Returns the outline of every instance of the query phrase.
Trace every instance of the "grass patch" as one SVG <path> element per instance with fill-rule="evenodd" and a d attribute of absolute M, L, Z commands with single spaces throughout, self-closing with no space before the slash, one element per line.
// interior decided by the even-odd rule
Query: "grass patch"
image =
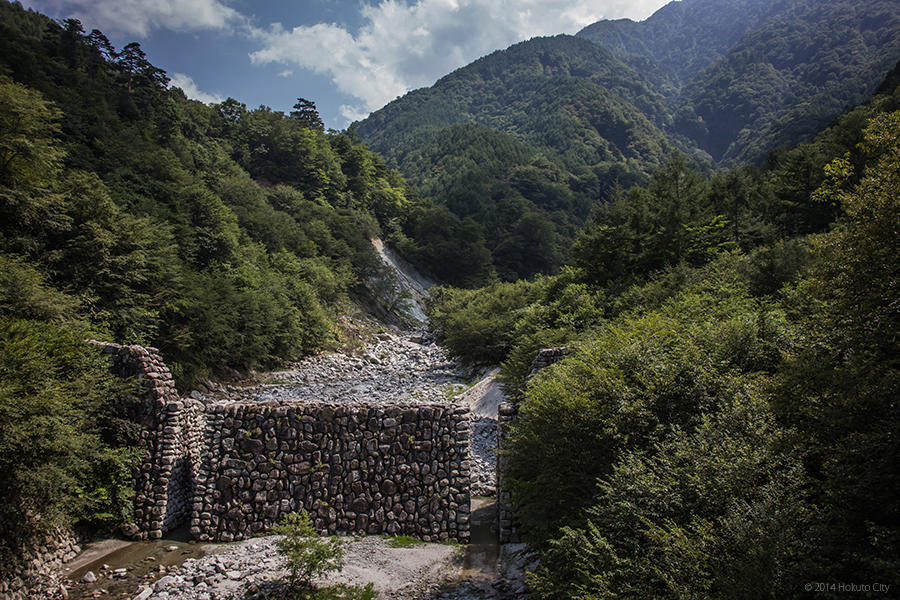
<path fill-rule="evenodd" d="M 456 384 L 448 383 L 441 386 L 441 391 L 444 397 L 445 401 L 452 401 L 473 387 L 474 387 L 475 383 L 465 384 Z"/>

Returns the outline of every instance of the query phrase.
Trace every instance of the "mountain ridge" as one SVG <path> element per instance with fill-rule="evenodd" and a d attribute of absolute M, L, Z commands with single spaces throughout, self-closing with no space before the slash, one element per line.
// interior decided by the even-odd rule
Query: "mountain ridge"
<path fill-rule="evenodd" d="M 900 10 L 891 2 L 868 2 L 863 7 L 851 2 L 833 2 L 766 0 L 683 0 L 667 4 L 645 21 L 599 21 L 575 34 L 610 49 L 625 62 L 648 61 L 650 69 L 659 69 L 671 87 L 667 88 L 674 110 L 681 113 L 681 126 L 676 128 L 721 163 L 759 162 L 774 147 L 796 144 L 809 138 L 844 111 L 868 97 L 900 54 Z"/>
<path fill-rule="evenodd" d="M 718 0 L 682 0 L 666 4 L 645 20 L 635 21 L 629 19 L 601 20 L 582 29 L 574 35 L 601 45 L 621 56 L 639 56 L 656 62 L 676 76 L 673 81 L 684 82 L 722 56 L 752 27 L 772 14 L 774 6 L 786 3 L 782 0 L 735 0 L 726 4 Z M 712 27 L 700 17 L 717 12 L 716 23 L 721 27 Z M 679 26 L 673 28 L 673 21 Z"/>
<path fill-rule="evenodd" d="M 616 188 L 644 182 L 675 152 L 703 170 L 749 162 L 759 165 L 772 150 L 806 141 L 850 107 L 868 98 L 900 56 L 900 6 L 886 0 L 874 0 L 860 7 L 848 0 L 820 3 L 810 0 L 684 0 L 666 5 L 644 21 L 617 20 L 596 22 L 575 35 L 535 38 L 489 54 L 439 79 L 433 86 L 411 92 L 351 126 L 351 130 L 402 173 L 418 192 L 444 205 L 461 218 L 472 218 L 482 229 L 501 279 L 551 272 L 563 261 L 571 232 L 582 225 L 591 205 L 609 198 Z M 501 258 L 500 248 L 508 246 L 510 234 L 529 214 L 552 224 L 539 253 L 553 258 L 538 265 Z M 524 190 L 512 185 L 516 172 L 536 166 L 574 198 L 575 213 L 562 215 L 541 205 L 547 184 Z M 491 148 L 501 146 L 510 152 L 493 153 Z"/>

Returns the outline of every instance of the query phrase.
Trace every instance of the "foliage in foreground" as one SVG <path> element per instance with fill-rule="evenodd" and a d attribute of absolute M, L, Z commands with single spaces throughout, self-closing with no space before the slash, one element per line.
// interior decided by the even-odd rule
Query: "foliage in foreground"
<path fill-rule="evenodd" d="M 300 512 L 285 515 L 280 524 L 274 529 L 275 533 L 284 536 L 275 543 L 278 551 L 285 557 L 290 574 L 290 585 L 295 588 L 310 588 L 314 577 L 335 571 L 339 571 L 343 566 L 344 547 L 342 541 L 336 537 L 322 538 L 315 529 L 308 513 L 302 508 Z"/>
<path fill-rule="evenodd" d="M 606 476 L 625 451 L 650 449 L 677 429 L 693 429 L 705 414 L 717 411 L 722 404 L 753 395 L 761 374 L 776 364 L 786 336 L 782 314 L 742 294 L 734 282 L 719 283 L 716 291 L 689 289 L 647 314 L 624 316 L 595 331 L 566 361 L 541 373 L 531 382 L 511 437 L 508 474 L 523 525 L 533 540 L 547 540 L 560 525 L 579 523 L 581 511 L 590 504 L 597 478 Z M 546 496 L 545 489 L 555 489 L 552 499 Z"/>
<path fill-rule="evenodd" d="M 316 530 L 308 513 L 301 508 L 300 512 L 285 515 L 273 532 L 284 536 L 275 543 L 280 554 L 285 557 L 289 573 L 289 584 L 286 597 L 292 600 L 371 600 L 376 597 L 372 584 L 362 587 L 342 584 L 326 586 L 315 586 L 313 582 L 314 578 L 343 569 L 345 542 L 336 537 L 321 537 Z"/>
<path fill-rule="evenodd" d="M 817 550 L 808 557 L 808 569 L 813 576 L 900 583 L 900 470 L 900 413 L 896 404 L 900 394 L 900 259 L 898 220 L 900 213 L 900 111 L 876 117 L 866 130 L 864 148 L 871 159 L 858 184 L 847 184 L 852 172 L 845 158 L 834 161 L 829 168 L 830 183 L 820 193 L 838 199 L 845 212 L 836 230 L 815 240 L 814 251 L 821 258 L 811 277 L 798 287 L 795 302 L 798 322 L 807 334 L 803 344 L 784 361 L 775 407 L 778 415 L 798 431 L 812 480 L 810 492 L 823 515 L 809 530 Z"/>
<path fill-rule="evenodd" d="M 531 580 L 539 598 L 806 598 L 806 583 L 820 581 L 897 585 L 900 520 L 896 399 L 900 390 L 897 291 L 899 285 L 897 219 L 900 190 L 900 111 L 875 117 L 864 133 L 868 165 L 859 180 L 852 179 L 848 160 L 838 159 L 826 170 L 829 181 L 818 193 L 826 201 L 839 201 L 844 211 L 834 231 L 813 238 L 811 271 L 781 295 L 752 300 L 741 289 L 718 295 L 687 288 L 657 309 L 617 318 L 571 356 L 538 377 L 525 395 L 508 458 L 514 473 L 513 493 L 527 535 L 545 549 L 541 567 Z M 553 508 L 537 490 L 554 488 Z"/>
<path fill-rule="evenodd" d="M 575 266 L 554 277 L 471 290 L 441 290 L 433 309 L 435 326 L 455 355 L 472 360 L 503 360 L 504 373 L 518 390 L 536 347 L 566 343 L 575 351 L 528 382 L 506 454 L 511 488 L 524 535 L 544 551 L 540 568 L 530 579 L 538 599 L 657 598 L 803 598 L 809 581 L 899 584 L 900 512 L 898 421 L 900 330 L 897 216 L 900 212 L 900 117 L 896 89 L 851 112 L 813 144 L 772 156 L 781 166 L 756 172 L 737 170 L 703 181 L 672 164 L 647 187 L 625 192 L 622 200 L 599 210 L 573 251 Z M 828 165 L 810 179 L 798 176 L 815 165 Z M 835 214 L 841 215 L 829 232 L 827 225 Z"/>
<path fill-rule="evenodd" d="M 75 300 L 48 287 L 38 272 L 19 261 L 0 254 L 0 451 L 0 576 L 17 565 L 26 546 L 57 525 L 87 526 L 102 532 L 128 519 L 131 511 L 131 462 L 137 457 L 130 447 L 136 440 L 117 418 L 130 391 L 109 374 L 107 359 L 84 341 L 97 333 L 70 317 Z"/>
<path fill-rule="evenodd" d="M 783 451 L 789 433 L 776 424 L 765 400 L 751 396 L 727 399 L 717 410 L 702 415 L 692 429 L 676 428 L 653 446 L 626 451 L 591 494 L 591 506 L 583 511 L 583 522 L 561 528 L 549 543 L 540 569 L 530 579 L 541 598 L 708 598 L 797 597 L 803 590 L 794 557 L 810 549 L 802 532 L 815 515 L 802 499 L 807 480 L 798 454 Z"/>

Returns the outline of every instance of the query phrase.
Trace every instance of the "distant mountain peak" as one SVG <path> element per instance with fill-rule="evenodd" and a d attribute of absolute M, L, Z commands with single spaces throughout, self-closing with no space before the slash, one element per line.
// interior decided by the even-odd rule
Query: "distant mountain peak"
<path fill-rule="evenodd" d="M 604 20 L 586 27 L 576 35 L 535 38 L 490 54 L 439 79 L 433 87 L 417 90 L 399 98 L 354 126 L 356 133 L 402 172 L 421 194 L 435 199 L 461 219 L 471 219 L 482 228 L 495 265 L 504 277 L 525 276 L 549 270 L 563 258 L 557 250 L 586 216 L 591 205 L 617 188 L 642 181 L 677 151 L 702 167 L 760 161 L 774 148 L 803 142 L 825 127 L 847 107 L 859 103 L 871 94 L 900 56 L 900 3 L 890 0 L 683 0 L 669 3 L 644 21 Z M 530 271 L 522 270 L 520 256 L 531 252 Z M 533 225 L 540 220 L 546 227 L 537 233 Z"/>

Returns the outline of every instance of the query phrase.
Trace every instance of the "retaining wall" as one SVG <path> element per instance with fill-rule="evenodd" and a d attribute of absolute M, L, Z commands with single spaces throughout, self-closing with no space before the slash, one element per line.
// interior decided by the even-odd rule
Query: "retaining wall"
<path fill-rule="evenodd" d="M 23 544 L 22 550 L 23 558 L 23 568 L 8 579 L 0 580 L 0 600 L 45 600 L 63 598 L 62 575 L 62 565 L 76 556 L 81 550 L 77 540 L 72 533 L 64 529 L 58 529 L 37 540 L 33 540 L 28 544 Z"/>
<path fill-rule="evenodd" d="M 191 537 L 204 541 L 228 541 L 246 538 L 278 523 L 283 515 L 303 508 L 311 514 L 318 530 L 325 532 L 404 534 L 427 540 L 469 539 L 469 408 L 444 404 L 327 403 L 278 404 L 240 403 L 207 406 L 195 400 L 178 398 L 169 372 L 155 349 L 94 342 L 111 355 L 113 373 L 137 379 L 143 386 L 143 408 L 133 417 L 143 428 L 144 459 L 135 476 L 135 537 L 155 539 L 190 520 Z"/>
<path fill-rule="evenodd" d="M 497 463 L 497 500 L 498 538 L 500 543 L 516 543 L 520 541 L 511 503 L 511 493 L 504 484 L 503 472 L 505 467 L 505 458 L 501 451 L 504 447 L 509 428 L 517 416 L 517 409 L 515 404 L 508 402 L 501 402 L 498 408 L 498 435 L 496 459 Z"/>
<path fill-rule="evenodd" d="M 467 407 L 442 405 L 313 403 L 292 405 L 265 404 L 216 406 L 206 418 L 206 453 L 199 474 L 191 524 L 191 535 L 201 540 L 232 541 L 272 527 L 285 514 L 306 508 L 319 531 L 409 535 L 428 541 L 469 538 L 469 465 L 468 456 L 469 412 Z"/>
<path fill-rule="evenodd" d="M 139 386 L 139 398 L 136 407 L 128 417 L 141 427 L 141 443 L 144 453 L 134 475 L 135 498 L 134 523 L 129 532 L 137 539 L 159 539 L 167 532 L 178 527 L 189 517 L 193 505 L 194 483 L 203 449 L 204 405 L 194 400 L 180 400 L 171 374 L 156 348 L 91 341 L 110 357 L 112 372 L 120 377 L 134 380 Z"/>

